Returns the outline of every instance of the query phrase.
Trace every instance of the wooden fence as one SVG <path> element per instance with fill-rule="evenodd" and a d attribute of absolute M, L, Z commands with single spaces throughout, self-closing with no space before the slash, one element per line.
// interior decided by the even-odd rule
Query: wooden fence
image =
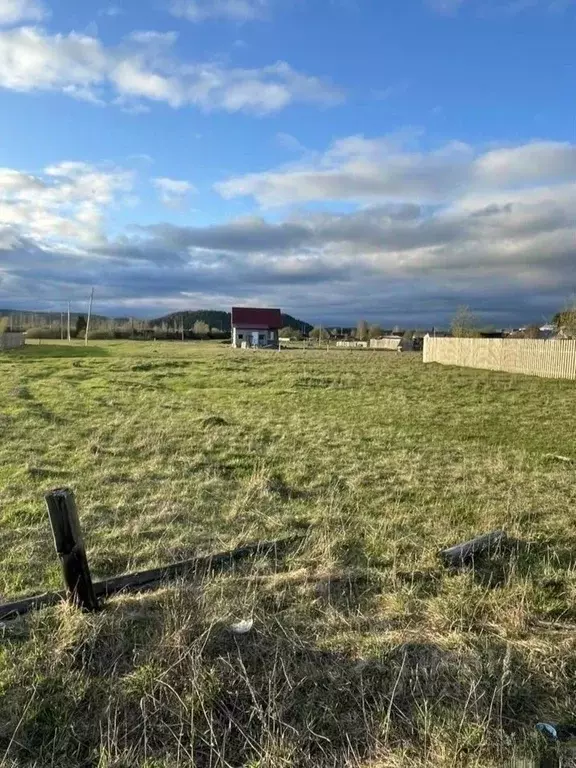
<path fill-rule="evenodd" d="M 390 336 L 377 339 L 370 339 L 370 348 L 375 349 L 382 349 L 392 351 L 411 351 L 413 348 L 413 344 L 412 340 L 407 339 L 397 336 Z"/>
<path fill-rule="evenodd" d="M 25 337 L 23 333 L 9 332 L 0 333 L 0 350 L 16 348 L 25 345 Z"/>
<path fill-rule="evenodd" d="M 427 336 L 424 342 L 424 363 L 435 362 L 442 364 L 516 373 L 553 378 L 576 379 L 576 340 L 487 339 L 461 338 L 436 338 Z"/>

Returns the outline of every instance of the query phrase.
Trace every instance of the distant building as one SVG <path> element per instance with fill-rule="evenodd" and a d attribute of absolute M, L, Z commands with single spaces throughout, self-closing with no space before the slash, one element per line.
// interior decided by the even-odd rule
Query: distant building
<path fill-rule="evenodd" d="M 413 351 L 414 347 L 414 343 L 412 339 L 406 339 L 400 336 L 392 335 L 393 336 L 388 336 L 370 340 L 370 348 L 377 349 L 402 352 L 405 351 Z"/>
<path fill-rule="evenodd" d="M 557 336 L 558 330 L 556 326 L 552 324 L 546 324 L 540 327 L 540 338 L 549 339 L 555 338 Z"/>
<path fill-rule="evenodd" d="M 236 348 L 247 347 L 263 347 L 278 344 L 278 332 L 282 325 L 281 309 L 238 307 L 232 307 L 232 346 Z"/>

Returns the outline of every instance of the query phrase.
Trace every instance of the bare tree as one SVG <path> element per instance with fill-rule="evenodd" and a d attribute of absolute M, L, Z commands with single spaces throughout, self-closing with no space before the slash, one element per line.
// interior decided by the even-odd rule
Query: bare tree
<path fill-rule="evenodd" d="M 368 329 L 368 335 L 370 339 L 380 338 L 383 334 L 383 330 L 380 326 L 376 324 L 371 324 Z"/>
<path fill-rule="evenodd" d="M 478 324 L 476 318 L 468 306 L 463 305 L 457 308 L 456 313 L 451 322 L 451 332 L 454 337 L 478 337 L 479 333 Z"/>
<path fill-rule="evenodd" d="M 576 339 L 576 299 L 572 299 L 567 303 L 562 311 L 557 313 L 554 317 L 554 323 L 560 331 L 561 329 L 565 335 Z"/>
<path fill-rule="evenodd" d="M 317 340 L 318 342 L 327 340 L 331 337 L 329 333 L 325 328 L 321 327 L 322 326 L 313 328 L 309 335 L 310 339 Z"/>
<path fill-rule="evenodd" d="M 539 339 L 541 336 L 540 329 L 538 325 L 533 324 L 526 327 L 523 332 L 523 337 L 526 339 Z"/>
<path fill-rule="evenodd" d="M 369 335 L 369 330 L 368 323 L 364 320 L 360 320 L 357 324 L 355 335 L 356 339 L 360 341 L 364 341 L 368 339 Z"/>

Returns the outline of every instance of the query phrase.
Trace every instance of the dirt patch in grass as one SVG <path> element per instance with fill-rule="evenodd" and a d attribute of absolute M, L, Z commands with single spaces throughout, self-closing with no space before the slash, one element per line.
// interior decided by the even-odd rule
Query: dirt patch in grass
<path fill-rule="evenodd" d="M 204 428 L 214 428 L 219 427 L 228 426 L 228 421 L 222 417 L 218 416 L 210 416 L 203 419 L 201 423 Z"/>

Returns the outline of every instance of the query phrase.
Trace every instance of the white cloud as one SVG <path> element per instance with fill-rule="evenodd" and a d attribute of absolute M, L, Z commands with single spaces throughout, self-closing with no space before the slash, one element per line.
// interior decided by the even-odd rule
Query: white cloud
<path fill-rule="evenodd" d="M 342 200 L 355 201 L 383 200 L 403 202 L 443 203 L 474 189 L 507 189 L 528 184 L 539 184 L 549 180 L 557 181 L 576 177 L 576 145 L 559 142 L 534 142 L 516 147 L 493 150 L 478 155 L 471 146 L 458 142 L 451 142 L 438 149 L 425 152 L 405 148 L 389 138 L 368 139 L 358 136 L 336 141 L 328 150 L 314 160 L 270 171 L 233 178 L 217 184 L 216 188 L 224 198 L 251 196 L 264 207 L 318 201 Z"/>
<path fill-rule="evenodd" d="M 100 42 L 95 38 L 75 33 L 51 36 L 36 28 L 26 27 L 0 32 L 0 87 L 20 91 L 45 90 L 63 90 L 68 86 L 88 88 L 103 82 L 106 77 L 109 66 L 108 58 Z"/>
<path fill-rule="evenodd" d="M 76 239 L 86 242 L 97 242 L 105 239 L 103 211 L 116 200 L 119 193 L 130 191 L 132 184 L 132 174 L 117 168 L 100 168 L 81 162 L 65 162 L 46 167 L 41 175 L 33 175 L 10 169 L 0 169 L 0 227 L 9 227 L 16 230 L 24 236 L 35 238 L 40 242 L 64 239 Z"/>
<path fill-rule="evenodd" d="M 131 111 L 140 111 L 140 100 L 164 102 L 175 108 L 191 104 L 205 110 L 245 111 L 257 114 L 265 114 L 277 111 L 296 101 L 330 105 L 342 100 L 342 95 L 334 87 L 318 78 L 297 72 L 284 62 L 253 69 L 228 68 L 216 63 L 182 62 L 170 53 L 176 38 L 175 33 L 135 32 L 117 48 L 106 48 L 98 38 L 75 33 L 51 35 L 36 26 L 0 31 L 0 87 L 25 92 L 38 90 L 55 91 L 98 103 L 110 100 L 110 91 L 115 97 L 115 101 Z"/>
<path fill-rule="evenodd" d="M 278 145 L 285 150 L 300 155 L 304 155 L 308 153 L 307 149 L 297 138 L 290 134 L 283 132 L 278 132 L 275 137 Z"/>
<path fill-rule="evenodd" d="M 1 0 L 0 5 L 0 25 L 11 25 L 23 22 L 40 21 L 47 17 L 48 12 L 41 0 Z"/>
<path fill-rule="evenodd" d="M 474 170 L 478 180 L 488 186 L 493 185 L 500 186 L 503 182 L 507 185 L 520 185 L 533 182 L 535 180 L 576 178 L 576 146 L 566 142 L 538 141 L 516 147 L 491 150 L 477 159 Z"/>
<path fill-rule="evenodd" d="M 178 180 L 165 177 L 153 178 L 153 183 L 159 193 L 161 202 L 169 207 L 179 208 L 185 205 L 188 195 L 197 191 L 195 187 L 190 182 L 183 180 Z"/>
<path fill-rule="evenodd" d="M 114 5 L 110 5 L 99 10 L 99 16 L 117 17 L 123 13 L 122 9 L 119 7 Z"/>
<path fill-rule="evenodd" d="M 201 22 L 211 18 L 232 20 L 238 22 L 244 22 L 263 18 L 266 12 L 267 0 L 173 0 L 170 7 L 171 12 L 176 16 L 195 22 Z"/>

